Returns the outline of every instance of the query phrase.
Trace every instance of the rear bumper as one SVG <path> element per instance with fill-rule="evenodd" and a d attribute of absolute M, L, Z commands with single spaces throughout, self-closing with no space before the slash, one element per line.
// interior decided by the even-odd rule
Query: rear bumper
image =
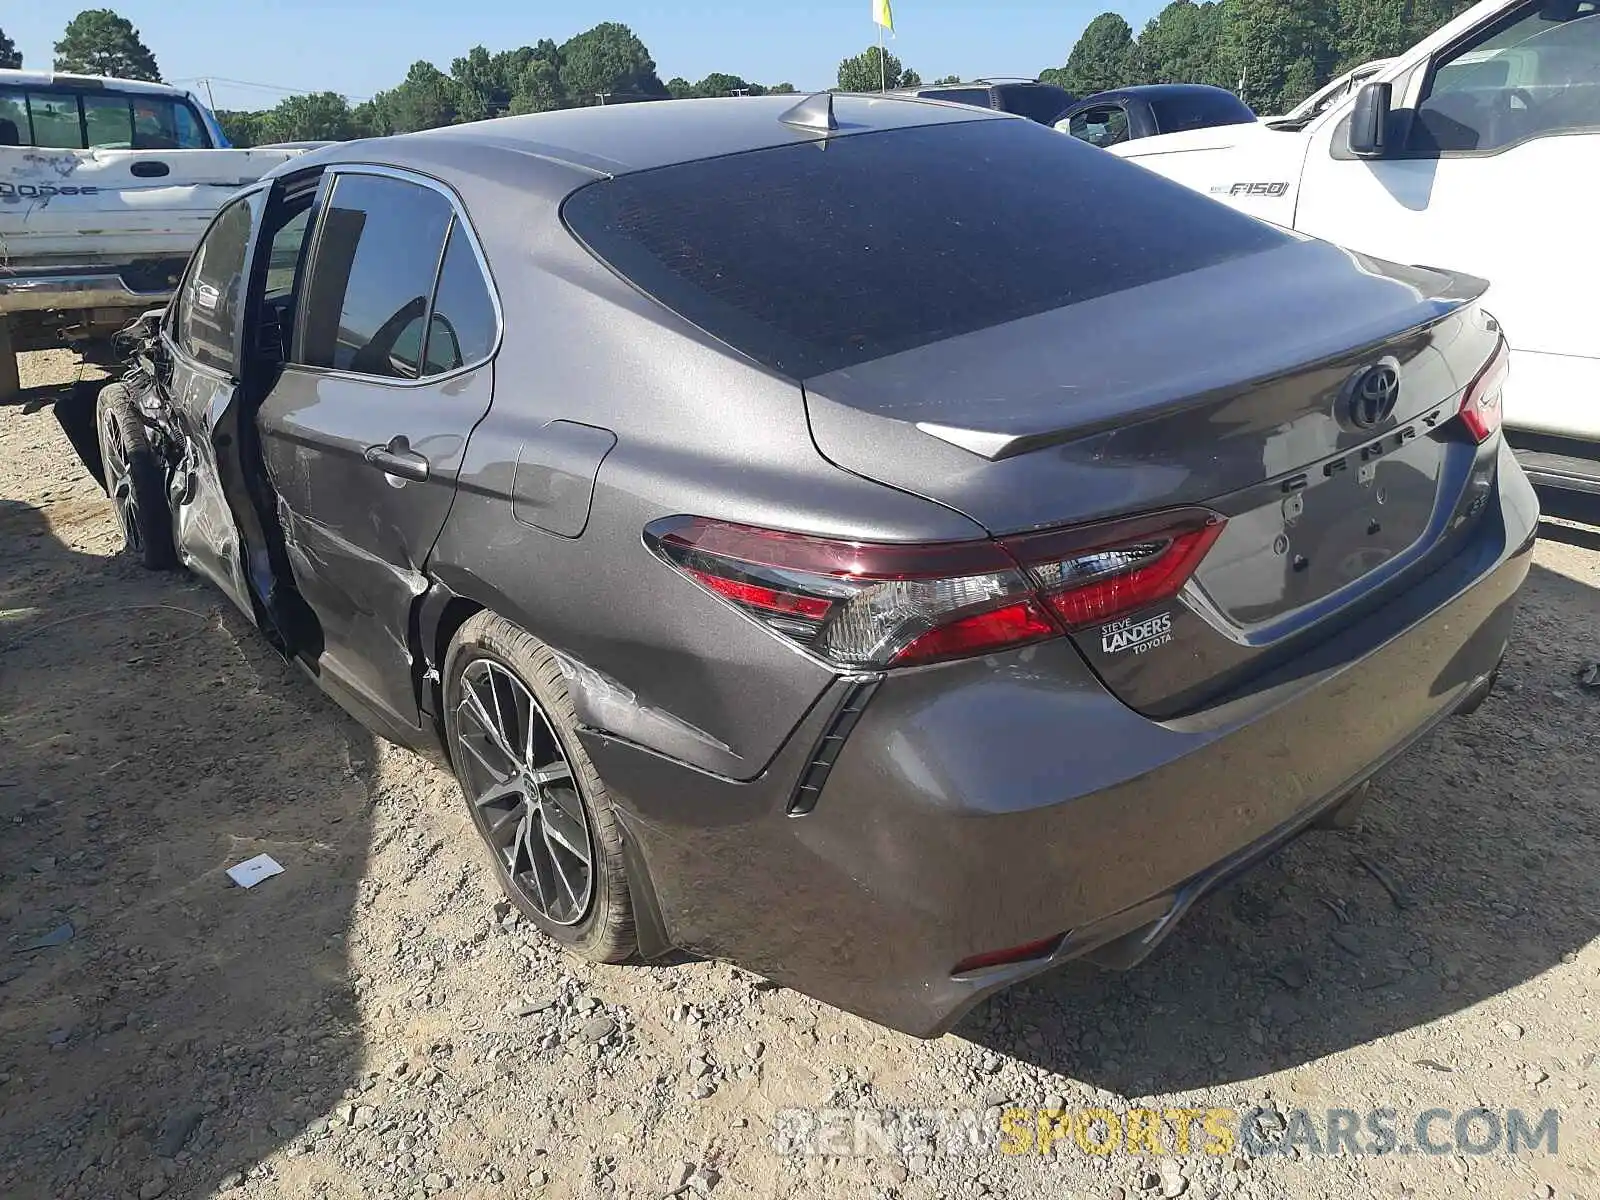
<path fill-rule="evenodd" d="M 170 296 L 185 263 L 182 258 L 160 258 L 117 265 L 97 264 L 68 265 L 58 264 L 36 268 L 8 268 L 0 271 L 0 314 L 47 312 L 74 312 L 99 308 L 144 309 L 161 305 Z"/>
<path fill-rule="evenodd" d="M 763 775 L 748 785 L 713 779 L 595 734 L 588 745 L 649 871 L 668 937 L 687 948 L 725 957 L 840 1007 L 917 1035 L 937 1036 L 986 995 L 1069 958 L 1090 953 L 1117 966 L 1138 961 L 1201 894 L 1290 838 L 1439 721 L 1482 695 L 1503 653 L 1537 528 L 1537 500 L 1507 449 L 1501 452 L 1498 492 L 1470 545 L 1450 563 L 1314 651 L 1269 689 L 1185 719 L 1152 722 L 1110 697 L 1067 641 L 891 676 L 878 687 L 834 762 L 813 812 L 789 818 L 785 807 L 841 701 L 842 687 L 825 697 Z M 1063 939 L 1050 957 L 954 978 L 952 966 L 971 955 L 1059 936 Z"/>

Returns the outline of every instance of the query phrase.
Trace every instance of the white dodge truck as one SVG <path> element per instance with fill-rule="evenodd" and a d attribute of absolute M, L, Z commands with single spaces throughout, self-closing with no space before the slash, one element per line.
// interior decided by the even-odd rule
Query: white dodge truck
<path fill-rule="evenodd" d="M 58 73 L 0 70 L 0 403 L 19 392 L 14 353 L 70 344 L 93 350 L 143 310 L 164 304 L 207 224 L 229 194 L 301 150 L 230 148 L 214 117 L 185 92 L 167 85 Z"/>
<path fill-rule="evenodd" d="M 1467 271 L 1492 282 L 1485 303 L 1503 325 L 1513 350 L 1511 377 L 1505 393 L 1505 426 L 1530 476 L 1548 486 L 1600 494 L 1600 323 L 1591 304 L 1600 263 L 1594 201 L 1600 181 L 1600 4 L 1593 0 L 1485 0 L 1377 70 L 1370 78 L 1318 110 L 1246 125 L 1231 125 L 1125 142 L 1112 151 L 1258 217 L 1385 259 Z"/>

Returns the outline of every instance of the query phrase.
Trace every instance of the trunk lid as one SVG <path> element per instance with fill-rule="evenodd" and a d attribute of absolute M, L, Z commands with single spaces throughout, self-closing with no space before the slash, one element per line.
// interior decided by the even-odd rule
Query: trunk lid
<path fill-rule="evenodd" d="M 1472 303 L 1486 285 L 1474 279 L 1380 262 L 1309 240 L 834 372 L 804 384 L 814 437 L 821 452 L 842 468 L 956 508 L 998 536 L 1197 504 L 1225 516 L 1228 523 L 1179 599 L 1073 635 L 1107 684 L 1134 707 L 1157 716 L 1186 711 L 1313 638 L 1330 632 L 1452 549 L 1480 450 L 1454 419 L 1460 395 L 1493 353 L 1499 334 Z M 1393 371 L 1399 389 L 1391 413 L 1367 425 L 1353 410 L 1355 385 L 1376 367 Z"/>
<path fill-rule="evenodd" d="M 228 195 L 303 151 L 293 150 L 208 149 L 147 151 L 125 150 L 59 150 L 29 147 L 0 147 L 0 249 L 8 266 L 28 266 L 52 262 L 110 262 L 165 255 L 187 256 Z"/>

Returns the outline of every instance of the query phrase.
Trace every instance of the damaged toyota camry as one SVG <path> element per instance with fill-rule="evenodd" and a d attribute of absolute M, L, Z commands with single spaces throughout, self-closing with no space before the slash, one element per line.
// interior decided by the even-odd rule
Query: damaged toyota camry
<path fill-rule="evenodd" d="M 203 574 L 330 695 L 374 730 L 451 766 L 500 884 L 528 919 L 576 954 L 608 963 L 680 949 L 725 958 L 880 1023 L 931 1037 L 993 991 L 1076 957 L 1125 968 L 1149 953 L 1200 895 L 1313 825 L 1338 819 L 1367 778 L 1441 720 L 1478 705 L 1493 684 L 1530 556 L 1538 505 L 1498 432 L 1507 347 L 1474 278 L 1378 261 L 1266 225 L 1026 119 L 895 98 L 820 95 L 595 107 L 328 147 L 286 164 L 220 210 L 167 310 L 144 321 L 134 368 L 99 399 L 103 474 L 134 553 Z"/>

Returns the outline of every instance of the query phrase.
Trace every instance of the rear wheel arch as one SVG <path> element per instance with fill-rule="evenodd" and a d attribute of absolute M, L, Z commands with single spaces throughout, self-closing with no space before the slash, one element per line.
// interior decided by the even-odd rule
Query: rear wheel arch
<path fill-rule="evenodd" d="M 537 633 L 530 631 L 492 605 L 458 592 L 436 579 L 419 608 L 419 637 L 427 655 L 426 672 L 422 681 L 423 709 L 432 716 L 447 765 L 451 754 L 444 718 L 444 674 L 453 642 L 466 623 L 480 613 L 491 613 L 537 639 Z M 623 821 L 622 828 L 622 847 L 639 957 L 645 960 L 658 958 L 674 950 L 661 909 L 648 862 Z"/>

